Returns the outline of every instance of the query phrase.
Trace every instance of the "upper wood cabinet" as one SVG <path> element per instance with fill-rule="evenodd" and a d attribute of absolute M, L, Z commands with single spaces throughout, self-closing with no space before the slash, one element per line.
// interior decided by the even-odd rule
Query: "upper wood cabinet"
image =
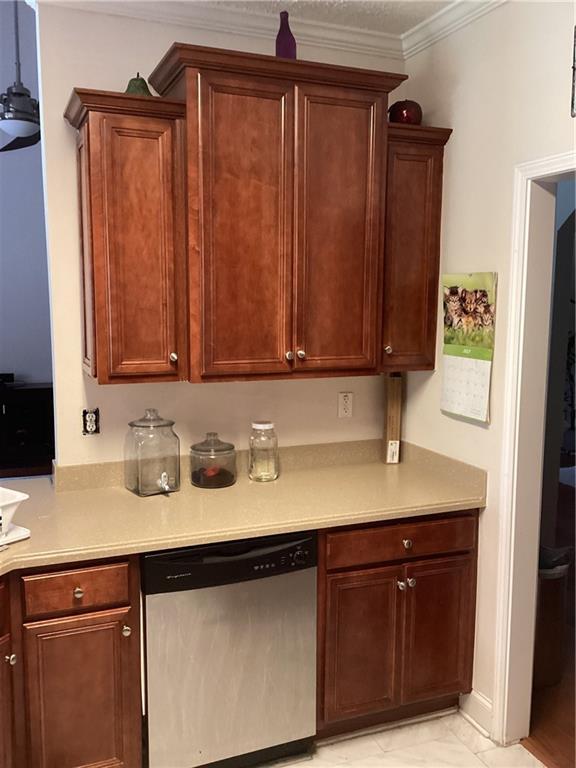
<path fill-rule="evenodd" d="M 308 375 L 318 373 L 376 372 L 378 360 L 378 303 L 382 250 L 387 94 L 406 76 L 175 44 L 149 78 L 158 92 L 187 100 L 189 270 L 191 322 L 190 346 L 192 379 L 262 375 Z"/>
<path fill-rule="evenodd" d="M 72 125 L 79 129 L 78 152 L 83 262 L 84 312 L 84 365 L 87 372 L 103 383 L 186 379 L 188 375 L 184 215 L 184 104 L 165 100 L 77 89 L 72 95 L 65 116 Z"/>
<path fill-rule="evenodd" d="M 381 179 L 385 138 L 386 95 L 356 89 L 306 84 L 297 88 L 296 195 L 297 204 L 296 237 L 295 331 L 292 349 L 296 351 L 295 368 L 305 370 L 373 369 L 376 365 L 378 277 L 380 268 L 379 223 L 383 200 Z"/>
<path fill-rule="evenodd" d="M 79 130 L 78 148 L 84 295 L 84 367 L 100 383 L 351 375 L 434 368 L 437 313 L 443 149 L 450 130 L 386 123 L 388 95 L 406 76 L 175 43 L 149 78 L 162 99 L 75 89 L 64 116 Z"/>
<path fill-rule="evenodd" d="M 294 95 L 290 83 L 210 72 L 200 78 L 199 94 L 189 106 L 190 133 L 197 131 L 196 147 L 190 142 L 190 192 L 194 199 L 198 193 L 199 209 L 190 208 L 191 309 L 198 331 L 191 335 L 192 358 L 196 363 L 196 375 L 218 376 L 222 375 L 288 373 L 291 366 L 285 355 L 290 346 L 292 333 L 292 268 Z"/>
<path fill-rule="evenodd" d="M 380 369 L 384 371 L 434 369 L 439 287 L 440 229 L 442 192 L 443 149 L 452 130 L 406 125 L 390 124 L 388 138 L 388 159 L 386 195 L 385 257 L 382 317 L 383 327 Z"/>

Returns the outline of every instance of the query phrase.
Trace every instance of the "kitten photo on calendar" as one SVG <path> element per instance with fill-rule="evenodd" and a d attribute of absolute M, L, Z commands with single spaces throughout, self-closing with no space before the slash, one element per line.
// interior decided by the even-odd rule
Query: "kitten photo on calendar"
<path fill-rule="evenodd" d="M 489 422 L 489 396 L 494 340 L 496 301 L 496 273 L 445 274 L 442 278 L 442 290 L 444 314 L 443 381 L 441 409 L 447 413 L 462 416 L 484 422 Z"/>

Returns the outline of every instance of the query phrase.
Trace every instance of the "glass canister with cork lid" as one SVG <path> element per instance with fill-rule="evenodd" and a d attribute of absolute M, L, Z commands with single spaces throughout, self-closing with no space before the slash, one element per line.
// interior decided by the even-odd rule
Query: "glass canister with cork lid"
<path fill-rule="evenodd" d="M 237 474 L 236 465 L 236 452 L 233 444 L 221 441 L 216 432 L 208 432 L 204 441 L 192 445 L 190 450 L 191 458 L 191 481 L 193 485 L 202 488 L 221 488 L 233 485 L 236 481 Z"/>
<path fill-rule="evenodd" d="M 163 493 L 169 493 L 180 489 L 180 462 L 179 439 L 173 429 L 174 421 L 162 418 L 156 409 L 148 408 L 142 418 L 129 422 L 130 429 L 125 439 L 125 487 L 139 496 L 146 496 Z"/>

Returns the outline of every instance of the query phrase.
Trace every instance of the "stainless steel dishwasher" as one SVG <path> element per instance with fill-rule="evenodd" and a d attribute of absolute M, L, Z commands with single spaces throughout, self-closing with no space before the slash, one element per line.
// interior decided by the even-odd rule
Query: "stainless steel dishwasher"
<path fill-rule="evenodd" d="M 316 536 L 313 532 L 268 537 L 152 554 L 143 557 L 143 579 L 145 624 L 148 761 L 150 768 L 191 768 L 205 764 L 246 765 L 306 751 L 316 731 Z"/>

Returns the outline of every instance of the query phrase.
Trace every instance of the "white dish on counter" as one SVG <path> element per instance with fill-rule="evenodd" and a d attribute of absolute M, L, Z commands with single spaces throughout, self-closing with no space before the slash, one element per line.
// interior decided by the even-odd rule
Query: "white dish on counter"
<path fill-rule="evenodd" d="M 12 520 L 16 511 L 21 503 L 29 498 L 28 494 L 23 493 L 6 488 L 0 487 L 0 546 L 30 537 L 30 531 L 26 528 L 12 524 Z"/>

